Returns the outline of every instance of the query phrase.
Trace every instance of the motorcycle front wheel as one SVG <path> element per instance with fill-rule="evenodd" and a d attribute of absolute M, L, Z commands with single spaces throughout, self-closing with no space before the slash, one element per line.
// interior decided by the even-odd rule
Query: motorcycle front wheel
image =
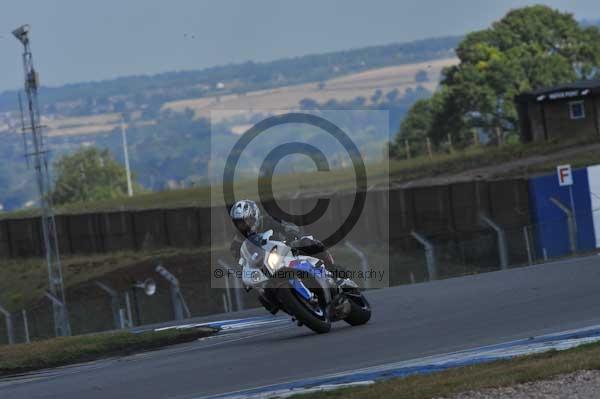
<path fill-rule="evenodd" d="M 327 314 L 322 306 L 316 306 L 309 303 L 303 298 L 288 284 L 287 284 L 277 289 L 278 299 L 285 309 L 301 323 L 305 325 L 316 333 L 326 333 L 330 331 L 331 323 Z"/>

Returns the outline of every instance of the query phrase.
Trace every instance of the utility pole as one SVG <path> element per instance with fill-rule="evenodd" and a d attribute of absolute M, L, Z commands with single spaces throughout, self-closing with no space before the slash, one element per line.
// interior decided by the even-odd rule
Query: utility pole
<path fill-rule="evenodd" d="M 128 196 L 131 197 L 133 196 L 133 190 L 131 174 L 130 165 L 129 161 L 128 146 L 126 132 L 123 116 L 121 114 L 120 125 L 122 140 L 122 144 L 124 155 L 124 159 L 126 170 L 127 186 L 128 192 Z"/>
<path fill-rule="evenodd" d="M 64 289 L 56 226 L 51 195 L 51 188 L 47 157 L 43 139 L 38 100 L 39 79 L 34 67 L 29 42 L 29 25 L 23 25 L 12 32 L 25 48 L 22 56 L 23 61 L 25 80 L 24 86 L 27 97 L 27 110 L 28 116 L 27 127 L 22 114 L 23 133 L 31 132 L 31 139 L 34 151 L 25 156 L 31 156 L 33 159 L 42 212 L 42 224 L 45 254 L 48 268 L 49 286 L 46 296 L 50 298 L 52 302 L 56 336 L 71 336 L 71 331 L 65 299 Z"/>

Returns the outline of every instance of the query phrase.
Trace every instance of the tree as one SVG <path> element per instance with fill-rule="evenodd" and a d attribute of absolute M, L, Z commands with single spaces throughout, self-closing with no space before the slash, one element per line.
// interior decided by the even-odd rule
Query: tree
<path fill-rule="evenodd" d="M 392 90 L 386 94 L 386 98 L 388 102 L 392 104 L 395 103 L 399 96 L 399 92 L 398 89 L 394 89 Z"/>
<path fill-rule="evenodd" d="M 301 109 L 306 110 L 317 109 L 319 106 L 318 102 L 312 99 L 308 98 L 303 98 L 299 103 Z"/>
<path fill-rule="evenodd" d="M 426 70 L 419 70 L 415 76 L 415 80 L 417 83 L 421 83 L 426 82 L 429 80 L 428 74 Z"/>
<path fill-rule="evenodd" d="M 371 97 L 370 99 L 373 104 L 377 104 L 379 102 L 383 95 L 383 93 L 381 89 L 376 89 L 374 93 Z"/>
<path fill-rule="evenodd" d="M 426 140 L 432 128 L 433 118 L 433 99 L 421 99 L 415 103 L 401 123 L 399 132 L 396 137 L 394 144 L 391 147 L 391 155 L 397 157 L 403 157 L 405 154 L 405 141 L 408 141 L 411 149 L 411 154 L 414 155 L 423 153 L 426 147 Z"/>
<path fill-rule="evenodd" d="M 53 201 L 57 204 L 98 200 L 127 196 L 127 185 L 125 169 L 112 158 L 107 149 L 101 150 L 94 147 L 80 149 L 72 154 L 63 156 L 54 165 L 54 173 L 56 177 L 55 187 L 52 195 Z"/>
<path fill-rule="evenodd" d="M 595 27 L 582 27 L 571 14 L 561 12 L 545 6 L 532 6 L 511 11 L 488 29 L 471 33 L 465 37 L 456 50 L 460 63 L 445 70 L 440 89 L 431 100 L 437 104 L 432 110 L 430 130 L 427 134 L 435 143 L 446 139 L 450 133 L 454 143 L 468 143 L 473 128 L 480 128 L 492 135 L 498 132 L 503 136 L 516 133 L 519 122 L 513 98 L 521 92 L 574 81 L 580 79 L 596 79 L 600 77 L 600 71 L 596 66 L 600 64 L 600 30 Z"/>

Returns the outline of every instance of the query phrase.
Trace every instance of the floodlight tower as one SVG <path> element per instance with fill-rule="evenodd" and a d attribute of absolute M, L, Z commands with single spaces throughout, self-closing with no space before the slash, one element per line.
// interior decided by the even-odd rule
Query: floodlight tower
<path fill-rule="evenodd" d="M 29 25 L 23 25 L 13 31 L 13 35 L 20 41 L 24 48 L 23 61 L 25 80 L 24 86 L 27 98 L 27 106 L 28 120 L 23 119 L 23 133 L 30 132 L 30 137 L 33 147 L 33 151 L 25 156 L 32 157 L 35 170 L 42 212 L 42 224 L 45 254 L 47 263 L 49 280 L 49 289 L 45 295 L 52 301 L 55 328 L 56 336 L 71 336 L 71 331 L 65 299 L 57 233 L 51 196 L 51 187 L 46 152 L 43 138 L 38 101 L 38 75 L 33 66 L 32 56 L 29 39 Z"/>

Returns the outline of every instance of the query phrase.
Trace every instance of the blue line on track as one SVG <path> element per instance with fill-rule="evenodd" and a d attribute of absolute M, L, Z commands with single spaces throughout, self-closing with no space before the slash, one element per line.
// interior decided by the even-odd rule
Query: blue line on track
<path fill-rule="evenodd" d="M 269 397 L 269 393 L 292 391 L 300 394 L 303 390 L 328 385 L 342 385 L 366 381 L 375 381 L 418 374 L 428 374 L 454 368 L 474 365 L 513 357 L 530 353 L 537 353 L 561 347 L 559 346 L 572 347 L 589 342 L 600 340 L 600 325 L 590 328 L 517 340 L 509 342 L 456 352 L 449 354 L 418 359 L 349 372 L 279 384 L 208 397 L 212 399 L 223 398 L 246 398 Z M 414 365 L 409 363 L 419 363 Z"/>

